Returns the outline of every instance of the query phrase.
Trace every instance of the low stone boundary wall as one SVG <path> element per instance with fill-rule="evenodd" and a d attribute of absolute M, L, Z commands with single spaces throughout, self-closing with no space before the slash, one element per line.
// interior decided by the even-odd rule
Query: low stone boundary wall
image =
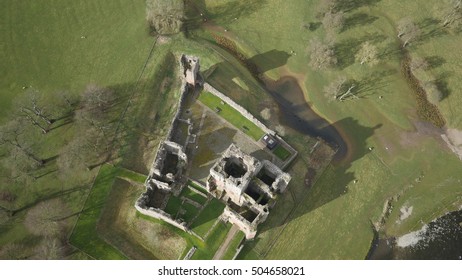
<path fill-rule="evenodd" d="M 184 258 L 184 260 L 190 260 L 190 259 L 194 254 L 197 249 L 196 245 L 195 247 L 194 245 L 188 252 Z"/>
<path fill-rule="evenodd" d="M 267 127 L 244 108 L 238 104 L 230 98 L 213 87 L 210 84 L 206 83 L 204 85 L 204 90 L 208 92 L 209 92 L 222 100 L 240 113 L 246 118 L 252 122 L 256 125 L 266 133 L 273 135 L 276 135 L 275 131 L 272 130 Z"/>
<path fill-rule="evenodd" d="M 139 207 L 138 205 L 135 205 L 135 208 L 141 213 L 147 216 L 162 220 L 184 231 L 189 231 L 189 229 L 184 225 L 169 217 L 171 215 L 169 215 L 163 211 L 158 209 L 152 208 L 147 209 Z"/>

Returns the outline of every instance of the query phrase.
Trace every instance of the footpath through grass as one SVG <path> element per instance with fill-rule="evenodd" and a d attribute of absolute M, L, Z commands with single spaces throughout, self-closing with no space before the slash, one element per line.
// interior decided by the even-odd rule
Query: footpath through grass
<path fill-rule="evenodd" d="M 252 122 L 245 117 L 233 108 L 214 95 L 208 92 L 202 92 L 200 95 L 199 100 L 204 104 L 237 128 L 245 133 L 255 140 L 258 141 L 264 134 L 263 130 L 262 130 Z"/>
<path fill-rule="evenodd" d="M 245 238 L 245 234 L 241 231 L 239 231 L 233 238 L 228 247 L 226 251 L 221 259 L 224 260 L 232 260 L 232 259 L 236 253 L 239 246 L 244 239 Z"/>
<path fill-rule="evenodd" d="M 75 227 L 70 239 L 70 243 L 87 254 L 96 259 L 116 260 L 117 259 L 126 259 L 126 257 L 116 249 L 107 243 L 98 236 L 97 229 L 97 224 L 108 195 L 115 180 L 118 170 L 118 169 L 105 163 L 101 168 L 96 179 Z"/>

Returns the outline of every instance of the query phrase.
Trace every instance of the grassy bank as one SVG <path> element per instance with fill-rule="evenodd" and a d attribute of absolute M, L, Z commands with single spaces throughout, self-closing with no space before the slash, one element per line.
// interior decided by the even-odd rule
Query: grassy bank
<path fill-rule="evenodd" d="M 199 99 L 202 103 L 214 111 L 237 128 L 257 141 L 264 135 L 264 132 L 257 126 L 229 105 L 225 103 L 219 98 L 212 94 L 208 92 L 202 92 Z"/>
<path fill-rule="evenodd" d="M 238 49 L 258 65 L 271 78 L 276 79 L 282 75 L 295 74 L 304 90 L 306 98 L 316 111 L 335 125 L 347 138 L 351 155 L 347 160 L 332 165 L 312 189 L 303 191 L 308 195 L 303 201 L 280 227 L 264 226 L 255 242 L 248 244 L 240 258 L 306 258 L 323 259 L 362 258 L 366 255 L 373 237 L 371 223 L 379 220 L 384 202 L 391 197 L 400 196 L 388 221 L 382 229 L 385 234 L 401 235 L 417 228 L 420 219 L 426 222 L 461 204 L 460 196 L 452 195 L 461 191 L 458 182 L 462 170 L 458 158 L 445 148 L 439 137 L 439 130 L 419 121 L 414 94 L 401 70 L 402 57 L 396 31 L 397 22 L 412 11 L 412 18 L 422 30 L 422 36 L 408 47 L 411 56 L 425 57 L 432 61 L 429 71 L 441 82 L 446 97 L 437 105 L 449 127 L 461 128 L 460 116 L 457 112 L 461 82 L 457 77 L 456 66 L 460 60 L 455 52 L 441 50 L 456 50 L 461 35 L 441 29 L 432 12 L 438 4 L 425 1 L 403 2 L 392 0 L 377 1 L 370 5 L 359 1 L 350 1 L 351 6 L 346 13 L 345 27 L 335 37 L 334 47 L 339 64 L 331 70 L 313 71 L 309 65 L 308 41 L 315 37 L 326 38 L 325 31 L 316 15 L 316 6 L 319 1 L 288 1 L 272 0 L 249 6 L 242 1 L 227 3 L 210 0 L 206 1 L 206 14 L 217 26 L 205 27 L 193 33 L 201 40 L 214 41 L 213 33 L 234 40 Z M 323 93 L 323 88 L 340 75 L 344 75 L 358 83 L 359 98 L 343 102 L 329 102 Z M 357 63 L 353 55 L 366 40 L 374 44 L 379 48 L 380 64 L 371 67 Z M 271 55 L 275 49 L 291 55 L 284 66 L 274 63 Z M 399 209 L 405 205 L 413 205 L 417 210 L 407 219 L 400 221 Z M 231 18 L 221 14 L 225 6 L 235 12 L 245 7 L 245 14 Z M 283 196 L 279 211 L 290 210 L 294 200 Z M 241 103 L 249 107 L 251 102 L 242 98 Z M 291 184 L 288 189 L 296 190 L 295 184 Z M 439 193 L 434 196 L 435 187 Z M 301 158 L 308 157 L 303 152 Z M 324 240 L 332 240 L 328 245 Z"/>
<path fill-rule="evenodd" d="M 97 232 L 97 227 L 98 221 L 107 199 L 108 195 L 115 180 L 118 169 L 110 165 L 103 165 L 100 170 L 84 206 L 70 238 L 70 243 L 87 254 L 96 259 L 126 259 L 126 256 L 100 238 Z"/>

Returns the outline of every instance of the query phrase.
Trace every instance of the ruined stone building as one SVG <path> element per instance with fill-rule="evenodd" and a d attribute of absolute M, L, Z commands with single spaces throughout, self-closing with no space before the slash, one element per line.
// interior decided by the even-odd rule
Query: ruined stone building
<path fill-rule="evenodd" d="M 165 141 L 160 144 L 145 184 L 146 188 L 146 192 L 142 194 L 135 204 L 135 208 L 140 212 L 146 215 L 163 220 L 185 231 L 189 231 L 185 223 L 176 219 L 164 211 L 167 203 L 170 196 L 179 194 L 187 181 L 187 177 L 184 176 L 188 163 L 188 158 L 186 154 L 186 146 L 189 142 L 190 137 L 195 138 L 195 135 L 190 135 L 191 121 L 180 119 L 181 112 L 184 110 L 184 105 L 187 94 L 200 83 L 198 58 L 183 55 L 179 61 L 183 68 L 182 84 L 181 88 L 182 92 L 176 113 L 173 119 Z M 175 137 L 175 130 L 180 123 L 186 123 L 188 126 L 188 136 L 185 143 L 178 143 L 174 141 Z"/>
<path fill-rule="evenodd" d="M 286 188 L 291 178 L 289 174 L 285 173 L 272 163 L 266 160 L 260 161 L 253 157 L 244 153 L 232 143 L 229 148 L 224 152 L 221 159 L 211 168 L 206 187 L 210 194 L 226 202 L 226 206 L 222 218 L 227 221 L 238 226 L 246 235 L 247 240 L 252 238 L 256 235 L 258 225 L 266 220 L 277 193 L 282 193 Z"/>
<path fill-rule="evenodd" d="M 236 145 L 231 144 L 218 161 L 212 166 L 204 188 L 208 191 L 209 195 L 221 200 L 226 206 L 221 216 L 222 220 L 232 223 L 245 233 L 247 240 L 255 237 L 257 230 L 257 226 L 265 221 L 269 213 L 270 208 L 274 205 L 277 193 L 281 193 L 286 189 L 291 177 L 274 164 L 266 160 L 261 161 L 243 152 Z M 169 214 L 164 211 L 171 196 L 179 196 L 180 192 L 188 183 L 187 171 L 190 161 L 187 154 L 191 146 L 195 146 L 196 135 L 192 134 L 192 124 L 190 119 L 185 120 L 180 118 L 184 109 L 186 97 L 192 98 L 191 91 L 200 90 L 202 83 L 202 79 L 199 73 L 199 58 L 183 55 L 180 60 L 182 68 L 182 92 L 176 113 L 173 119 L 165 141 L 160 144 L 145 184 L 146 190 L 135 203 L 135 208 L 143 214 L 162 220 L 190 233 L 194 234 L 185 222 Z M 179 125 L 188 125 L 188 134 L 185 140 L 180 141 L 174 136 Z"/>

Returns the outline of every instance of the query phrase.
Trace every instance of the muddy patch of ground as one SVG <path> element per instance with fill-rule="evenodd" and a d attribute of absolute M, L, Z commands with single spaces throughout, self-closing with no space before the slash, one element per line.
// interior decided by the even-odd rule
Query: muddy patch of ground
<path fill-rule="evenodd" d="M 462 131 L 455 129 L 446 129 L 445 134 L 440 135 L 449 148 L 454 153 L 462 160 Z"/>

